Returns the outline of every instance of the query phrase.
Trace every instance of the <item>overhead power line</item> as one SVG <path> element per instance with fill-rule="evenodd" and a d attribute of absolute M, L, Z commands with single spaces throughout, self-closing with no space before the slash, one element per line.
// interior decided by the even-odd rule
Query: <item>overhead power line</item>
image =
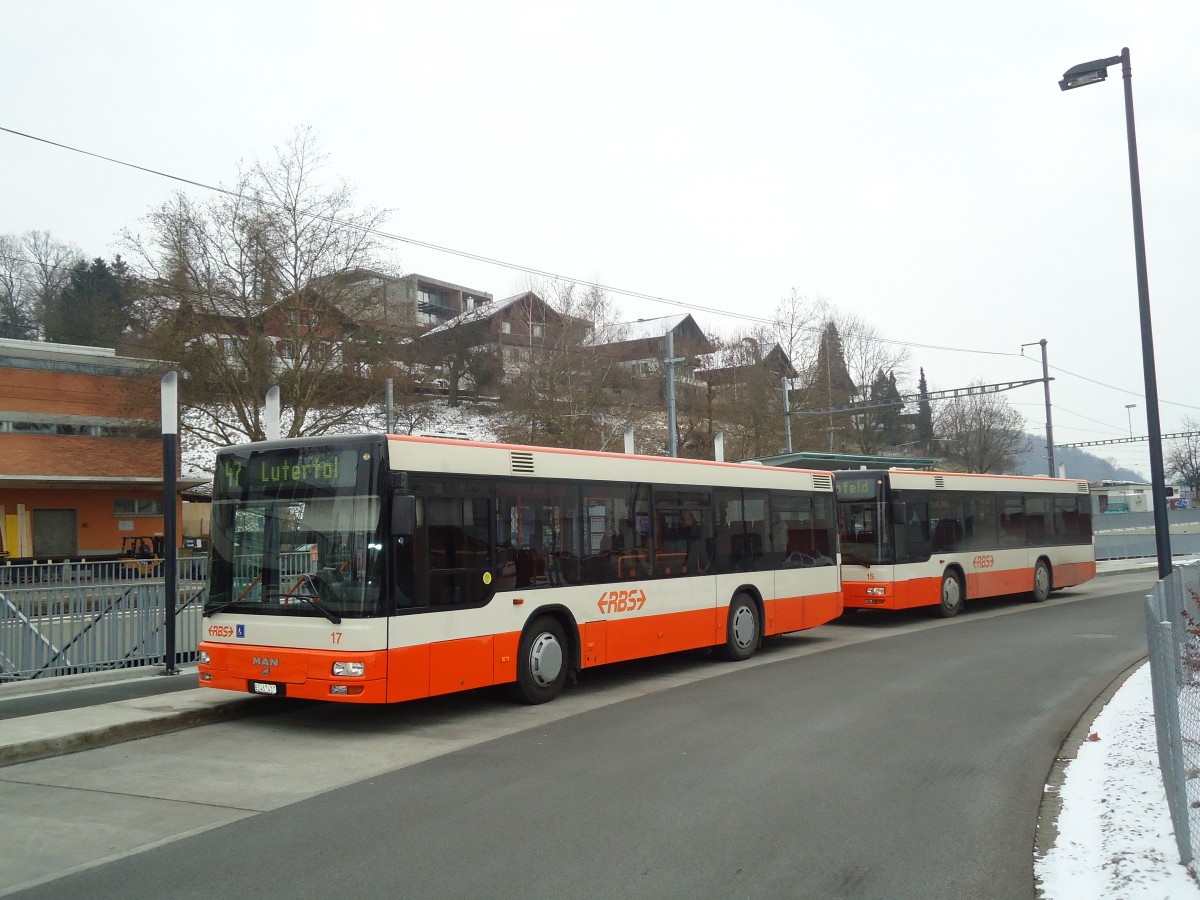
<path fill-rule="evenodd" d="M 772 326 L 780 325 L 777 320 L 745 313 L 729 311 L 600 283 L 587 279 L 577 278 L 401 235 L 319 214 L 306 214 L 310 218 L 353 229 L 384 239 L 403 243 L 539 277 L 596 288 L 617 295 L 660 303 L 670 306 Z M 283 205 L 261 198 L 248 198 L 232 190 L 76 147 L 0 125 L 0 131 L 16 136 L 173 181 L 243 200 L 253 200 L 282 210 Z M 872 341 L 921 349 L 995 356 L 1016 356 L 1016 353 L 918 343 L 867 335 L 862 335 Z M 801 330 L 816 332 L 823 329 L 818 326 L 804 326 Z"/>
<path fill-rule="evenodd" d="M 1147 442 L 1150 438 L 1147 436 L 1135 436 L 1124 438 L 1054 445 L 1058 448 L 1077 448 Z M 1161 435 L 1161 440 L 1170 440 L 1200 437 L 1200 432 L 1193 431 L 1165 434 Z"/>
<path fill-rule="evenodd" d="M 961 398 L 1002 392 L 1034 384 L 1043 384 L 1042 378 L 1021 381 L 973 386 L 907 395 L 903 395 L 898 398 L 862 401 L 830 407 L 791 410 L 791 415 L 825 415 L 841 413 L 850 413 L 911 403 L 923 400 L 931 401 Z"/>

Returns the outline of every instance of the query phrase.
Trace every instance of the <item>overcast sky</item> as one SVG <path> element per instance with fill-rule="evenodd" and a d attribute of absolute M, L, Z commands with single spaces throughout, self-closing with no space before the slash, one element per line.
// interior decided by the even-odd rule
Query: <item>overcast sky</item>
<path fill-rule="evenodd" d="M 1200 78 L 1184 70 L 1200 39 L 1200 4 L 1194 0 L 990 2 L 488 2 L 9 2 L 5 3 L 0 126 L 197 181 L 230 185 L 240 162 L 267 156 L 301 125 L 316 128 L 334 174 L 353 182 L 363 203 L 394 210 L 384 228 L 406 238 L 713 310 L 766 317 L 793 291 L 859 315 L 887 338 L 912 344 L 902 388 L 914 389 L 922 365 L 932 390 L 1041 377 L 1040 348 L 1020 345 L 1048 340 L 1056 444 L 1146 434 L 1124 108 L 1119 65 L 1106 83 L 1062 93 L 1056 83 L 1070 65 L 1131 50 L 1163 432 L 1182 431 L 1185 416 L 1200 420 L 1197 367 L 1200 350 Z M 182 185 L 14 135 L 0 132 L 0 234 L 42 229 L 96 257 L 117 251 L 116 236 Z M 400 267 L 506 297 L 529 281 L 520 272 L 397 241 Z M 1006 394 L 1034 433 L 1045 433 L 1041 385 Z M 1145 442 L 1091 450 L 1149 475 Z M 727 315 L 689 310 L 708 332 L 730 334 L 750 323 Z M 626 318 L 671 314 L 682 308 L 617 296 Z"/>

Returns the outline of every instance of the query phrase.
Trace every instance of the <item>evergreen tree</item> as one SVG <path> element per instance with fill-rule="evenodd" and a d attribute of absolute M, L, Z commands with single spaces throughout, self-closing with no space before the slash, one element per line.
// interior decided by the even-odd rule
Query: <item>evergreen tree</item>
<path fill-rule="evenodd" d="M 879 411 L 881 436 L 882 443 L 886 446 L 893 447 L 906 443 L 910 439 L 908 431 L 903 422 L 903 405 L 894 371 L 889 373 L 880 391 L 880 399 L 889 403 Z"/>
<path fill-rule="evenodd" d="M 833 407 L 851 403 L 855 398 L 857 389 L 850 375 L 846 362 L 844 346 L 836 324 L 830 319 L 823 329 L 810 377 L 804 405 L 814 408 Z M 827 439 L 831 450 L 845 446 L 845 436 L 835 437 L 836 433 L 846 431 L 849 426 L 847 413 L 830 414 L 820 419 L 828 431 Z"/>
<path fill-rule="evenodd" d="M 99 257 L 88 263 L 80 262 L 73 267 L 66 285 L 48 300 L 43 313 L 46 339 L 53 342 L 114 348 L 131 321 L 130 311 L 135 285 L 127 266 L 118 254 L 111 265 Z"/>
<path fill-rule="evenodd" d="M 920 370 L 918 390 L 920 396 L 916 421 L 916 432 L 915 436 L 918 447 L 924 454 L 931 453 L 933 436 L 933 421 L 931 404 L 928 398 L 928 387 L 923 367 Z"/>

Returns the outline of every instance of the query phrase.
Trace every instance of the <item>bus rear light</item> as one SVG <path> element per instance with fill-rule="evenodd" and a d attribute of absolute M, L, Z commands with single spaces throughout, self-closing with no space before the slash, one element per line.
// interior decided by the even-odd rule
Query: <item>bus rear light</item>
<path fill-rule="evenodd" d="M 364 675 L 365 666 L 363 662 L 334 662 L 332 668 L 332 675 L 342 677 L 360 677 Z"/>

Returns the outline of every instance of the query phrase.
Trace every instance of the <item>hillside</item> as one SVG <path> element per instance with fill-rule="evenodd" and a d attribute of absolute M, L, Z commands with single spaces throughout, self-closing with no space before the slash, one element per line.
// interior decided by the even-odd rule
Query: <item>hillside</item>
<path fill-rule="evenodd" d="M 1059 448 L 1054 451 L 1056 466 L 1061 473 L 1065 465 L 1066 477 L 1084 479 L 1090 482 L 1109 480 L 1148 483 L 1149 478 L 1141 473 L 1125 468 L 1117 467 L 1108 461 L 1078 448 Z M 1023 474 L 1047 474 L 1044 436 L 1028 435 L 1032 448 L 1018 458 L 1017 471 Z"/>

